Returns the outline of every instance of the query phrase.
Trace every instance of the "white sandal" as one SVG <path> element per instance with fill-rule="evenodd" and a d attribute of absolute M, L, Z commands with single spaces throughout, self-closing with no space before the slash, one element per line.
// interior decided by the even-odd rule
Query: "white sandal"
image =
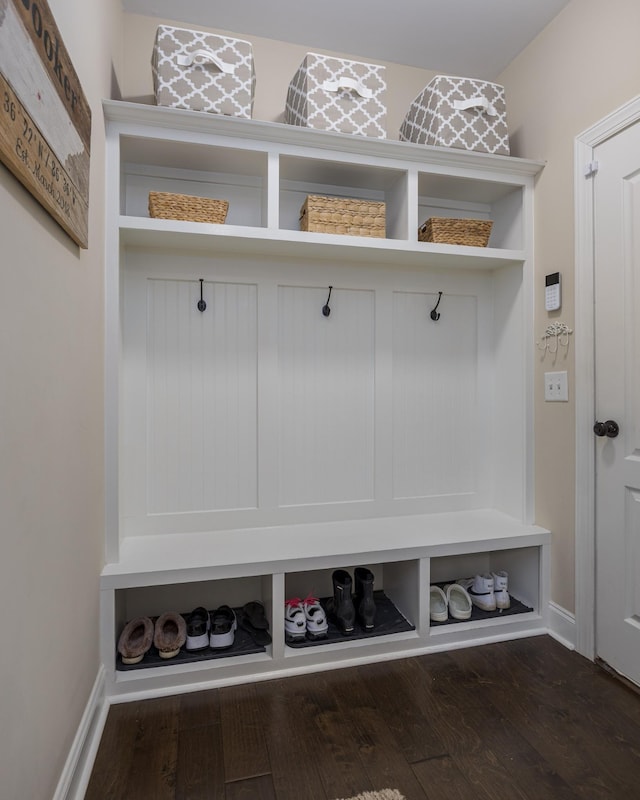
<path fill-rule="evenodd" d="M 448 618 L 448 603 L 447 598 L 443 590 L 439 586 L 431 585 L 430 588 L 430 617 L 432 621 L 439 622 L 446 622 Z"/>

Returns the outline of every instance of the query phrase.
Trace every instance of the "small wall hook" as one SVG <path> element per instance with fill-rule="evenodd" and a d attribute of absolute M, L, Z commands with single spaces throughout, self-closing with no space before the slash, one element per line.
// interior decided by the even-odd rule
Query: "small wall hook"
<path fill-rule="evenodd" d="M 434 321 L 438 321 L 441 315 L 437 310 L 441 300 L 443 292 L 439 290 L 437 303 L 430 313 L 430 318 Z"/>
<path fill-rule="evenodd" d="M 559 346 L 567 349 L 569 345 L 569 335 L 574 332 L 565 323 L 558 321 L 548 325 L 543 336 L 542 335 L 541 341 L 536 343 L 538 349 L 549 353 L 555 355 L 558 351 Z"/>
<path fill-rule="evenodd" d="M 197 307 L 200 312 L 204 312 L 207 306 L 207 305 L 203 298 L 203 279 L 200 279 L 200 299 L 197 305 Z"/>
<path fill-rule="evenodd" d="M 331 310 L 329 306 L 330 299 L 333 286 L 329 286 L 329 292 L 326 303 L 323 307 L 322 309 L 322 313 L 325 317 L 329 317 Z"/>

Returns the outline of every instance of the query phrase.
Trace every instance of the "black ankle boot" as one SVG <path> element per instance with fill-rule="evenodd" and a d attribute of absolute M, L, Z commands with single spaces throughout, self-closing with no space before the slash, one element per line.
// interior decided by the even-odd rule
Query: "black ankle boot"
<path fill-rule="evenodd" d="M 372 630 L 375 625 L 375 616 L 376 608 L 373 594 L 374 574 L 368 569 L 363 567 L 359 567 L 354 570 L 355 586 L 355 606 L 357 610 L 358 618 L 365 630 Z"/>
<path fill-rule="evenodd" d="M 352 633 L 354 629 L 355 619 L 355 610 L 351 594 L 352 586 L 352 579 L 348 572 L 344 570 L 335 570 L 332 576 L 334 593 L 327 603 L 327 610 L 342 631 L 346 634 Z"/>

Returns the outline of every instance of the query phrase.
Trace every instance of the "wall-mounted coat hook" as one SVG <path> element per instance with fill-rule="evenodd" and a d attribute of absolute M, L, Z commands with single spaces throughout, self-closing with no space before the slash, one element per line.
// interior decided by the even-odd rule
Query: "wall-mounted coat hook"
<path fill-rule="evenodd" d="M 438 321 L 440 318 L 440 314 L 437 310 L 441 300 L 443 292 L 439 290 L 437 303 L 430 313 L 430 318 L 434 321 Z"/>
<path fill-rule="evenodd" d="M 203 298 L 203 279 L 200 279 L 200 299 L 198 302 L 197 307 L 200 312 L 204 312 L 207 306 L 207 305 Z"/>
<path fill-rule="evenodd" d="M 329 287 L 329 292 L 326 303 L 323 307 L 322 310 L 322 314 L 326 317 L 330 316 L 331 310 L 329 304 L 331 296 L 332 288 L 334 287 L 330 286 Z"/>

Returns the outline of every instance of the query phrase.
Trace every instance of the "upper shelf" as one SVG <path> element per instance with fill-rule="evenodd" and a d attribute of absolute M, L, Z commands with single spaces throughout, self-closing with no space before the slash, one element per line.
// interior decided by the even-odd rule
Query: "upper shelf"
<path fill-rule="evenodd" d="M 266 255 L 299 258 L 343 258 L 351 262 L 386 263 L 463 268 L 494 269 L 526 261 L 531 249 L 530 229 L 523 221 L 529 216 L 533 178 L 543 166 L 540 162 L 452 149 L 324 132 L 280 124 L 122 102 L 104 101 L 109 140 L 116 144 L 121 184 L 113 189 L 119 199 L 119 213 L 114 220 L 120 231 L 120 241 L 127 246 Z M 374 239 L 299 231 L 299 211 L 308 193 L 384 201 L 386 209 L 386 237 Z M 224 226 L 148 218 L 148 191 L 165 191 L 228 200 L 229 212 Z M 494 221 L 488 248 L 464 247 L 418 242 L 418 227 L 431 216 L 476 218 Z"/>
<path fill-rule="evenodd" d="M 387 139 L 377 139 L 298 127 L 280 123 L 241 119 L 207 113 L 120 101 L 103 100 L 105 121 L 148 129 L 140 135 L 149 137 L 154 130 L 157 138 L 165 140 L 172 137 L 173 130 L 184 142 L 200 134 L 256 143 L 258 150 L 266 149 L 270 143 L 289 149 L 299 147 L 362 155 L 369 158 L 376 157 L 420 164 L 437 164 L 449 170 L 462 168 L 523 177 L 536 175 L 545 165 L 540 161 L 403 142 Z"/>

